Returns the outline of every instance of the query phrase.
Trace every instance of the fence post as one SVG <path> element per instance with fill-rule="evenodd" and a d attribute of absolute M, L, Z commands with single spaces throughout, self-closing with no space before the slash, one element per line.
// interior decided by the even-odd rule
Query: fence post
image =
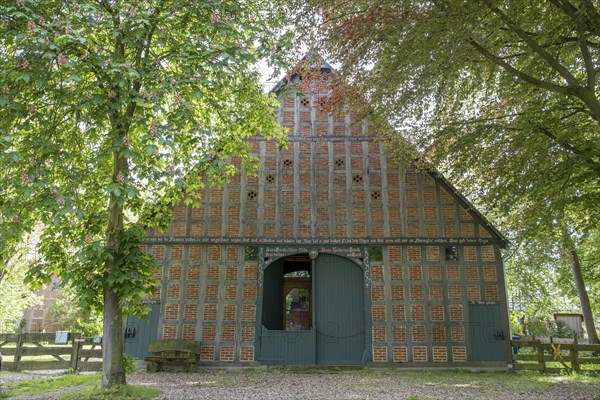
<path fill-rule="evenodd" d="M 546 366 L 544 358 L 544 353 L 541 340 L 537 340 L 536 343 L 536 348 L 538 356 L 538 364 L 541 364 L 542 366 L 542 370 L 544 371 L 546 370 Z"/>
<path fill-rule="evenodd" d="M 578 341 L 576 336 L 573 343 L 573 347 L 571 351 L 572 365 L 572 369 L 577 372 L 581 371 L 580 370 L 580 367 L 578 361 Z"/>
<path fill-rule="evenodd" d="M 17 336 L 17 340 L 15 354 L 14 358 L 13 369 L 14 371 L 18 371 L 19 364 L 21 357 L 24 338 L 25 333 L 21 333 Z"/>
<path fill-rule="evenodd" d="M 80 342 L 81 334 L 79 333 L 72 333 L 72 346 L 71 363 L 71 367 L 74 373 L 78 371 L 79 357 L 81 345 L 81 340 Z"/>

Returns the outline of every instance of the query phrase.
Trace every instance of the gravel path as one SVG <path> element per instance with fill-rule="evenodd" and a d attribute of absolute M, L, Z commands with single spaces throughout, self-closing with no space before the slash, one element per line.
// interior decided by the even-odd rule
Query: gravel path
<path fill-rule="evenodd" d="M 212 371 L 200 373 L 180 374 L 165 372 L 153 374 L 139 373 L 128 379 L 131 384 L 155 386 L 164 390 L 162 399 L 189 399 L 196 398 L 219 399 L 407 399 L 441 399 L 448 400 L 489 399 L 517 400 L 534 399 L 565 399 L 596 400 L 600 399 L 600 378 L 595 388 L 579 388 L 571 384 L 559 383 L 539 392 L 528 390 L 518 392 L 501 385 L 489 385 L 485 382 L 480 382 L 478 375 L 471 378 L 476 383 L 469 383 L 470 379 L 458 379 L 455 383 L 451 378 L 435 382 L 435 373 L 430 374 L 433 379 L 427 380 L 413 372 L 391 371 L 359 371 L 333 372 L 323 371 L 301 372 L 290 372 L 281 370 L 246 371 Z"/>
<path fill-rule="evenodd" d="M 590 379 L 589 383 L 574 382 L 566 378 L 554 377 L 549 380 L 541 376 L 540 383 L 530 377 L 520 383 L 519 375 L 495 374 L 479 374 L 414 371 L 375 370 L 369 369 L 353 371 L 305 370 L 270 369 L 259 368 L 254 370 L 208 370 L 191 373 L 169 371 L 149 374 L 142 370 L 127 378 L 129 384 L 155 387 L 163 391 L 158 399 L 325 399 L 412 399 L 476 400 L 497 399 L 507 400 L 554 399 L 600 400 L 600 378 Z M 28 379 L 30 374 L 14 374 L 11 379 L 3 372 L 0 376 L 0 385 L 12 380 Z M 43 400 L 54 400 L 59 398 L 59 393 L 54 392 L 28 399 Z"/>

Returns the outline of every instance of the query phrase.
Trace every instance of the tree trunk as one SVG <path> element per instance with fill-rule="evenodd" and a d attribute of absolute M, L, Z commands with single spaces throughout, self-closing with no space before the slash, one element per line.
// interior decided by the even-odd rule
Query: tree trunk
<path fill-rule="evenodd" d="M 112 257 L 106 260 L 105 265 L 104 277 L 103 352 L 103 370 L 102 383 L 103 387 L 109 387 L 116 384 L 126 384 L 126 380 L 124 364 L 124 343 L 123 316 L 119 297 L 108 284 L 109 278 L 113 273 L 114 262 L 122 250 L 124 223 L 124 212 L 114 193 L 111 193 L 108 214 L 107 239 L 107 249 Z M 122 181 L 128 172 L 128 161 L 116 151 L 113 154 L 113 183 Z M 118 137 L 121 141 L 125 134 L 119 134 Z"/>
<path fill-rule="evenodd" d="M 571 267 L 575 284 L 579 297 L 583 316 L 589 341 L 591 343 L 599 344 L 600 342 L 596 330 L 591 307 L 587 290 L 585 285 L 583 276 L 581 270 L 581 265 L 575 244 L 568 233 L 563 233 L 566 245 L 571 261 Z"/>
<path fill-rule="evenodd" d="M 104 288 L 104 310 L 103 333 L 103 343 L 102 347 L 103 359 L 103 366 L 102 387 L 108 387 L 117 384 L 126 384 L 126 379 L 124 367 L 124 346 L 123 319 L 118 296 L 112 292 L 109 288 Z"/>

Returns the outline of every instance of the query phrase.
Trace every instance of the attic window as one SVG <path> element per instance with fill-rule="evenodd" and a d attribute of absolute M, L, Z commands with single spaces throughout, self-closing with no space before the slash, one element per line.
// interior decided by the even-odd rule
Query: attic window
<path fill-rule="evenodd" d="M 456 246 L 445 246 L 445 260 L 448 261 L 457 261 L 459 257 L 458 254 L 458 247 Z"/>
<path fill-rule="evenodd" d="M 374 200 L 378 200 L 381 196 L 381 192 L 377 191 L 373 191 L 371 194 L 371 198 Z"/>
<path fill-rule="evenodd" d="M 267 183 L 273 183 L 275 181 L 275 177 L 272 175 L 267 175 L 265 179 Z"/>
<path fill-rule="evenodd" d="M 306 98 L 301 98 L 300 102 L 301 106 L 306 107 L 308 107 L 310 104 L 310 99 Z"/>
<path fill-rule="evenodd" d="M 360 183 L 364 180 L 363 179 L 362 175 L 356 174 L 358 175 L 354 175 L 353 178 L 352 177 L 354 183 Z"/>
<path fill-rule="evenodd" d="M 248 199 L 250 200 L 254 200 L 258 197 L 258 193 L 254 190 L 250 190 L 249 192 L 248 190 Z"/>
<path fill-rule="evenodd" d="M 290 159 L 284 159 L 283 162 L 283 166 L 288 168 L 292 166 L 293 165 L 293 161 Z"/>
<path fill-rule="evenodd" d="M 344 160 L 342 158 L 338 158 L 335 162 L 335 166 L 338 167 L 342 167 L 344 164 Z"/>

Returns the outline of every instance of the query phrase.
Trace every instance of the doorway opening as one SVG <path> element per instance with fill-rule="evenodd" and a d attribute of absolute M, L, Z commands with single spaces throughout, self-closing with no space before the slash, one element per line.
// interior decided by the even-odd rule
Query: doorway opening
<path fill-rule="evenodd" d="M 363 272 L 359 265 L 344 257 L 331 254 L 321 253 L 315 260 L 311 260 L 307 253 L 303 253 L 282 258 L 273 262 L 264 271 L 261 334 L 261 364 L 297 364 L 312 365 L 317 364 L 340 365 L 361 365 L 368 361 L 365 340 L 365 324 L 364 285 Z"/>
<path fill-rule="evenodd" d="M 265 282 L 268 288 L 265 292 L 263 299 L 263 325 L 272 330 L 297 331 L 308 330 L 312 329 L 312 274 L 311 260 L 306 253 L 287 257 L 270 266 L 267 278 Z"/>

